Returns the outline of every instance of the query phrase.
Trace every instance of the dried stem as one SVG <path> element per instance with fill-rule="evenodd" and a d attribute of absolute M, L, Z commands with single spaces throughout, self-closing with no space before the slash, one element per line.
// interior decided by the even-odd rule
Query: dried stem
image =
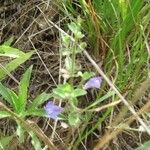
<path fill-rule="evenodd" d="M 109 132 L 99 140 L 99 141 L 96 145 L 93 150 L 98 150 L 102 149 L 105 145 L 119 134 L 124 130 L 124 128 L 120 128 L 118 129 L 111 132 L 112 133 Z M 150 102 L 149 102 L 143 106 L 137 113 L 139 116 L 141 114 L 150 108 Z M 129 117 L 128 121 L 125 122 L 125 124 L 129 125 L 136 119 L 134 115 L 130 117 Z"/>

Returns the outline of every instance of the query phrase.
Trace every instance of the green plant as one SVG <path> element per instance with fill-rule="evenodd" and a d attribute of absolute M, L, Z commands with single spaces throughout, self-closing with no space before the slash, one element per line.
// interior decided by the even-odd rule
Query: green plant
<path fill-rule="evenodd" d="M 101 98 L 96 100 L 95 102 L 83 109 L 80 108 L 78 101 L 78 97 L 85 96 L 87 92 L 86 90 L 90 88 L 95 88 L 99 89 L 101 85 L 102 79 L 101 77 L 93 77 L 95 73 L 91 72 L 81 72 L 80 67 L 76 62 L 76 58 L 79 53 L 80 55 L 85 48 L 86 44 L 86 43 L 81 41 L 84 36 L 81 31 L 81 27 L 82 21 L 80 17 L 78 17 L 76 21 L 77 22 L 71 22 L 68 26 L 71 32 L 70 31 L 71 36 L 67 34 L 62 33 L 61 38 L 62 36 L 62 44 L 63 44 L 62 48 L 60 52 L 62 55 L 63 59 L 65 59 L 64 69 L 62 71 L 65 83 L 64 84 L 60 84 L 55 88 L 52 91 L 52 97 L 55 99 L 59 99 L 66 103 L 65 112 L 65 116 L 61 115 L 61 119 L 67 121 L 70 125 L 75 127 L 79 125 L 82 121 L 83 124 L 86 120 L 83 119 L 87 117 L 87 111 L 88 111 L 104 100 L 113 95 L 115 93 L 111 91 L 107 94 Z M 49 115 L 50 118 L 57 119 L 58 114 L 63 111 L 60 107 L 56 106 L 52 103 L 48 103 L 45 109 Z M 75 78 L 82 78 L 79 81 L 77 86 L 74 82 Z M 84 81 L 88 80 L 86 83 Z M 73 38 L 74 40 L 70 39 Z"/>
<path fill-rule="evenodd" d="M 103 69 L 106 75 L 112 79 L 112 81 L 123 94 L 126 94 L 126 99 L 132 100 L 132 96 L 135 91 L 139 87 L 140 83 L 144 81 L 148 76 L 149 70 L 149 66 L 147 62 L 149 61 L 149 52 L 145 45 L 148 45 L 148 39 L 150 31 L 149 28 L 149 22 L 150 12 L 148 11 L 150 7 L 149 3 L 144 3 L 144 1 L 138 0 L 127 1 L 121 0 L 106 0 L 108 1 L 92 0 L 87 1 L 83 0 L 75 1 L 64 0 L 66 1 L 62 1 L 62 5 L 59 3 L 61 9 L 66 16 L 70 17 L 70 20 L 74 20 L 79 14 L 84 20 L 82 24 L 81 29 L 83 29 L 89 43 L 89 47 L 93 50 L 93 54 L 103 63 Z M 92 120 L 93 115 L 89 112 L 83 127 L 80 131 L 80 135 L 75 141 L 73 145 L 75 150 L 84 138 L 85 140 L 88 136 L 88 135 L 93 133 L 94 129 L 96 129 L 106 118 L 111 113 L 113 114 L 114 109 L 107 109 L 100 119 L 99 117 L 97 122 L 92 124 L 92 128 L 88 127 L 90 120 Z M 102 98 L 102 91 L 106 91 L 108 94 L 108 88 L 104 80 L 102 87 L 102 89 L 99 93 L 97 99 Z M 117 117 L 118 122 L 116 125 L 126 116 L 123 105 L 123 107 L 120 111 L 121 117 Z M 119 99 L 115 96 L 113 96 L 113 101 Z M 128 110 L 126 107 L 126 111 Z"/>
<path fill-rule="evenodd" d="M 64 35 L 63 32 L 61 36 L 62 38 L 62 42 L 63 46 L 60 52 L 65 60 L 65 65 L 63 73 L 64 80 L 69 80 L 66 83 L 58 85 L 57 88 L 54 88 L 52 94 L 54 99 L 60 99 L 68 103 L 68 108 L 71 108 L 69 109 L 65 108 L 65 110 L 67 114 L 67 119 L 65 115 L 65 118 L 62 119 L 68 120 L 69 124 L 72 126 L 76 126 L 81 122 L 79 121 L 83 118 L 81 112 L 79 111 L 78 104 L 78 97 L 83 96 L 87 93 L 85 89 L 83 89 L 82 84 L 83 83 L 95 74 L 87 72 L 83 73 L 80 71 L 80 67 L 76 62 L 76 56 L 82 52 L 86 46 L 86 43 L 81 41 L 84 36 L 81 32 L 81 30 L 80 32 L 82 20 L 79 16 L 76 22 L 71 22 L 68 26 L 71 32 L 71 34 L 75 40 L 76 41 L 72 41 L 69 35 Z M 82 78 L 78 86 L 75 88 L 74 82 L 74 78 L 77 78 L 80 77 Z"/>
<path fill-rule="evenodd" d="M 27 100 L 28 98 L 28 91 L 31 74 L 32 70 L 32 65 L 24 74 L 20 82 L 19 86 L 19 90 L 18 94 L 10 89 L 7 88 L 0 83 L 0 96 L 1 94 L 3 98 L 12 108 L 13 112 L 17 114 L 21 119 L 26 120 L 28 116 L 47 116 L 46 112 L 45 112 L 44 108 L 38 108 L 41 104 L 48 100 L 51 96 L 51 94 L 48 94 L 44 92 L 38 96 L 37 96 L 29 105 Z M 17 124 L 17 128 L 16 133 L 19 137 L 19 140 L 21 144 L 24 140 L 24 133 L 25 131 L 22 124 L 17 120 L 16 119 Z M 36 136 L 33 131 L 29 131 L 29 133 L 32 139 L 32 143 L 35 149 L 38 150 L 39 150 L 41 146 L 40 142 Z M 0 113 L 0 118 L 12 117 L 10 113 L 6 111 L 1 110 Z"/>
<path fill-rule="evenodd" d="M 33 51 L 26 53 L 25 53 L 20 50 L 16 48 L 14 48 L 10 46 L 14 39 L 12 38 L 14 37 L 11 38 L 7 41 L 3 43 L 5 44 L 0 45 L 0 57 L 6 57 L 13 58 L 13 60 L 12 60 L 8 63 L 4 65 L 5 66 L 0 65 L 0 81 L 2 81 L 5 77 L 5 76 L 10 74 L 10 72 L 14 70 L 27 60 L 31 57 L 34 52 L 35 51 Z"/>
<path fill-rule="evenodd" d="M 141 146 L 135 149 L 136 150 L 149 150 L 150 145 L 150 141 L 145 142 L 142 146 Z"/>
<path fill-rule="evenodd" d="M 8 149 L 9 142 L 11 141 L 14 136 L 12 135 L 13 136 L 8 136 L 0 137 L 0 148 L 3 150 L 4 150 Z"/>

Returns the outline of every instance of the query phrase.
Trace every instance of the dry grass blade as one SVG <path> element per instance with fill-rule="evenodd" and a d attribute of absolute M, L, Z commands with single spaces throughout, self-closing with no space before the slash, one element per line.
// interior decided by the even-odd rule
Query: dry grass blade
<path fill-rule="evenodd" d="M 110 103 L 97 108 L 91 109 L 88 111 L 96 111 L 97 112 L 107 108 L 115 106 L 121 102 L 121 100 L 113 102 Z"/>
<path fill-rule="evenodd" d="M 105 136 L 102 137 L 94 148 L 93 150 L 98 150 L 102 149 L 105 145 L 119 134 L 124 130 L 124 128 L 120 128 L 118 129 L 111 132 L 112 133 L 108 132 Z M 146 110 L 150 109 L 150 102 L 149 102 L 143 106 L 137 113 L 139 115 L 146 111 Z M 133 116 L 135 115 L 131 116 L 128 120 L 128 121 L 125 122 L 125 124 L 130 125 L 136 118 Z"/>
<path fill-rule="evenodd" d="M 147 79 L 140 84 L 140 87 L 136 87 L 138 88 L 136 89 L 134 94 L 130 101 L 131 104 L 134 105 L 136 104 L 139 99 L 143 96 L 150 86 L 150 79 L 149 78 Z M 117 115 L 117 119 L 112 123 L 112 126 L 115 126 L 118 125 L 121 121 L 123 117 L 124 119 L 128 111 L 128 108 L 124 106 L 123 106 L 122 110 L 124 111 L 122 111 Z"/>
<path fill-rule="evenodd" d="M 133 96 L 132 101 L 133 103 L 137 101 L 140 97 L 142 97 L 146 91 L 146 89 L 147 91 L 150 86 L 150 78 L 147 79 L 143 82 L 142 82 L 140 87 L 136 90 Z"/>

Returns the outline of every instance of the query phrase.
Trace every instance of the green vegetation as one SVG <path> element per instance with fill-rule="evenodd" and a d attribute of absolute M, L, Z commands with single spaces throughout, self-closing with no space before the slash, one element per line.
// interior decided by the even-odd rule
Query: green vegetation
<path fill-rule="evenodd" d="M 19 145 L 26 144 L 29 135 L 31 139 L 31 143 L 34 149 L 39 150 L 43 148 L 56 149 L 92 149 L 97 150 L 102 149 L 107 145 L 107 149 L 122 149 L 128 146 L 132 149 L 140 149 L 147 150 L 150 141 L 141 137 L 145 134 L 150 138 L 150 117 L 149 112 L 150 104 L 149 100 L 150 80 L 149 59 L 150 61 L 150 18 L 150 3 L 143 0 L 85 0 L 73 1 L 67 0 L 57 1 L 53 2 L 42 2 L 37 5 L 33 4 L 33 8 L 38 12 L 33 18 L 35 18 L 28 28 L 22 33 L 21 38 L 27 32 L 28 36 L 26 40 L 30 42 L 30 51 L 24 52 L 12 45 L 15 39 L 11 38 L 0 46 L 0 58 L 4 59 L 4 65 L 0 63 L 0 120 L 13 120 L 17 123 L 12 125 L 15 129 L 15 132 L 10 131 L 10 134 L 5 134 L 2 127 L 0 133 L 0 149 L 10 149 L 11 142 L 15 138 L 17 138 Z M 20 68 L 23 63 L 27 67 L 26 60 L 31 66 L 27 69 L 23 69 L 24 73 L 19 83 L 16 79 L 15 71 Z M 49 17 L 55 7 L 58 8 L 54 11 L 59 13 L 59 24 Z M 55 57 L 52 57 L 53 61 L 49 58 L 50 52 L 46 51 L 52 42 L 52 50 L 55 56 L 59 56 L 56 63 Z M 9 79 L 16 81 L 18 85 L 14 89 Z M 130 135 L 135 138 L 130 142 L 124 140 Z M 55 36 L 48 31 L 52 29 L 58 39 L 53 42 Z M 36 118 L 41 119 L 45 125 L 39 123 Z M 42 16 L 44 19 L 42 23 L 37 19 Z M 55 70 L 60 73 L 55 76 Z M 121 142 L 118 136 L 126 142 Z M 37 36 L 44 31 L 44 35 Z M 39 70 L 44 67 L 44 72 Z M 53 47 L 59 47 L 56 51 Z M 40 14 L 37 18 L 35 17 L 38 13 Z M 36 94 L 37 86 L 39 89 Z M 37 82 L 34 86 L 34 80 Z M 32 30 L 29 29 L 34 25 Z M 44 87 L 48 84 L 48 88 Z M 38 27 L 35 27 L 37 22 Z M 4 58 L 9 58 L 7 61 Z M 48 72 L 45 76 L 45 71 Z M 30 77 L 33 73 L 33 78 Z M 43 23 L 44 21 L 48 27 Z M 40 82 L 42 78 L 43 83 Z M 53 38 L 49 39 L 53 35 Z"/>

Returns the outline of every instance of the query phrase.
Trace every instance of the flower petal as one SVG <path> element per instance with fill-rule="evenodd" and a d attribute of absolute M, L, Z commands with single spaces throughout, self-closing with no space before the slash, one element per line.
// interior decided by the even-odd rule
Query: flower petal
<path fill-rule="evenodd" d="M 59 114 L 65 110 L 63 108 L 56 105 L 51 101 L 49 101 L 44 108 L 47 113 L 49 117 L 55 120 L 57 119 Z"/>
<path fill-rule="evenodd" d="M 96 88 L 99 89 L 101 85 L 102 81 L 102 78 L 98 76 L 99 77 L 94 77 L 87 81 L 85 85 L 84 84 L 84 89 Z"/>

